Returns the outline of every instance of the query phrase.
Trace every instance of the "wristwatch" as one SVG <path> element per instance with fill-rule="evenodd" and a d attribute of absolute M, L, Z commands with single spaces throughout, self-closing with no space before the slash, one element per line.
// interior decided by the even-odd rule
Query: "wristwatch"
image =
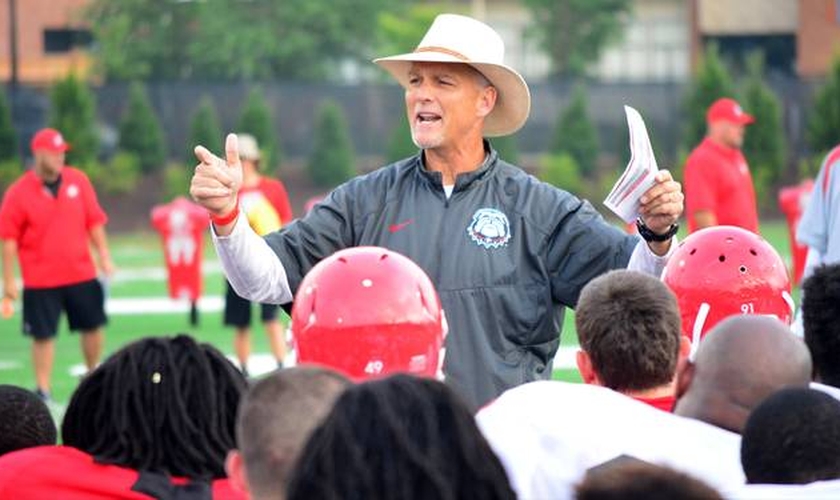
<path fill-rule="evenodd" d="M 662 234 L 658 234 L 652 231 L 643 221 L 640 216 L 636 220 L 636 225 L 639 234 L 646 242 L 664 242 L 669 240 L 678 232 L 679 224 L 677 223 L 672 224 L 666 232 Z"/>

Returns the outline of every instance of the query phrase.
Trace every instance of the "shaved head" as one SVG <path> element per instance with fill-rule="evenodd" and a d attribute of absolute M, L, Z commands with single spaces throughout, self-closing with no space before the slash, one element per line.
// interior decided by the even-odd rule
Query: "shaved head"
<path fill-rule="evenodd" d="M 684 366 L 678 377 L 678 400 L 675 410 L 677 414 L 705 421 L 710 424 L 740 433 L 751 410 L 772 393 L 784 387 L 807 387 L 810 381 L 812 368 L 810 355 L 803 341 L 794 335 L 786 325 L 772 317 L 755 315 L 738 315 L 726 319 L 715 326 L 701 341 L 695 361 Z"/>

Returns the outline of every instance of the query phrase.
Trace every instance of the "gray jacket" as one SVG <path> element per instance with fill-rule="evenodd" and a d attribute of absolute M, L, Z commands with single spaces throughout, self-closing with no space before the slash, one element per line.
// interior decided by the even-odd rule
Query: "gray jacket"
<path fill-rule="evenodd" d="M 456 387 L 473 405 L 482 405 L 507 389 L 531 381 L 550 378 L 553 358 L 558 348 L 565 306 L 574 308 L 583 285 L 607 270 L 625 267 L 638 240 L 605 222 L 589 203 L 542 182 L 498 158 L 493 150 L 479 170 L 458 176 L 451 198 L 446 198 L 440 173 L 427 171 L 419 154 L 352 180 L 336 189 L 306 217 L 265 238 L 285 267 L 292 293 L 296 290 L 304 275 L 319 261 L 336 251 L 350 246 L 373 245 L 387 247 L 410 257 L 429 274 L 436 286 L 450 326 L 444 368 L 447 382 Z"/>

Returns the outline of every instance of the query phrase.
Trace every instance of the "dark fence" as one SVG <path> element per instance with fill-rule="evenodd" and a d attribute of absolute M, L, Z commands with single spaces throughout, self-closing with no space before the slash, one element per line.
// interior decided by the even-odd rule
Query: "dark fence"
<path fill-rule="evenodd" d="M 320 101 L 331 98 L 344 109 L 357 155 L 372 157 L 384 155 L 392 131 L 405 116 L 402 91 L 395 85 L 352 85 L 280 83 L 259 84 L 274 115 L 277 135 L 286 158 L 305 158 L 312 150 L 313 122 Z M 661 166 L 671 166 L 677 161 L 678 147 L 685 120 L 682 102 L 686 87 L 683 83 L 619 84 L 591 83 L 587 87 L 590 113 L 599 131 L 602 153 L 622 162 L 628 157 L 626 124 L 622 105 L 627 104 L 638 109 L 645 120 Z M 171 158 L 182 160 L 189 147 L 187 143 L 191 118 L 203 96 L 209 96 L 215 103 L 224 131 L 233 130 L 244 101 L 253 84 L 209 84 L 152 82 L 146 86 L 164 129 Z M 531 85 L 533 104 L 528 124 L 517 134 L 518 150 L 525 155 L 538 155 L 548 148 L 557 118 L 570 98 L 572 87 L 565 84 L 538 83 Z M 782 101 L 785 127 L 793 159 L 807 154 L 803 129 L 815 83 L 789 79 L 770 82 Z M 18 88 L 14 96 L 16 125 L 21 141 L 21 152 L 25 152 L 30 135 L 47 121 L 49 103 L 45 89 Z M 108 84 L 95 89 L 99 116 L 102 126 L 103 147 L 107 153 L 116 140 L 116 128 L 125 105 L 128 88 L 127 84 Z"/>

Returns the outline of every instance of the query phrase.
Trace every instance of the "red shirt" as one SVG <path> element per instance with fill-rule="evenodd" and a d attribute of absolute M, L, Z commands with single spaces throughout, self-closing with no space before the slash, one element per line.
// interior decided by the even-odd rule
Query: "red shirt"
<path fill-rule="evenodd" d="M 675 402 L 675 395 L 670 395 L 668 396 L 664 396 L 652 398 L 636 397 L 632 398 L 638 401 L 642 402 L 660 410 L 670 413 L 672 412 Z"/>
<path fill-rule="evenodd" d="M 154 497 L 135 491 L 139 489 L 148 490 L 140 484 L 150 477 L 132 469 L 95 463 L 90 455 L 74 448 L 62 446 L 42 446 L 18 451 L 0 456 L 0 498 L 7 499 L 48 500 L 100 500 L 112 499 L 147 500 Z M 247 498 L 245 494 L 233 489 L 228 479 L 217 479 L 212 482 L 212 498 L 219 500 L 239 500 Z M 178 486 L 186 486 L 189 481 L 174 479 L 161 488 L 172 494 L 163 494 L 157 498 L 181 498 L 186 499 L 195 498 Z"/>
<path fill-rule="evenodd" d="M 690 233 L 697 229 L 695 214 L 699 211 L 710 211 L 716 216 L 718 224 L 737 226 L 758 233 L 758 219 L 755 193 L 751 175 L 746 160 L 739 149 L 726 147 L 707 138 L 693 150 L 686 163 L 684 174 L 684 184 L 688 229 Z"/>
<path fill-rule="evenodd" d="M 241 195 L 251 191 L 259 190 L 269 201 L 276 211 L 284 227 L 291 222 L 293 218 L 293 214 L 287 192 L 282 182 L 277 179 L 262 176 L 256 187 L 243 187 L 240 192 Z"/>
<path fill-rule="evenodd" d="M 99 204 L 94 190 L 87 176 L 79 170 L 65 166 L 62 170 L 58 196 L 54 196 L 31 169 L 11 185 L 5 193 L 0 211 L 0 239 L 16 241 L 21 272 L 25 288 L 48 288 L 84 282 L 96 278 L 96 272 L 89 248 L 89 230 L 107 222 L 107 217 Z"/>

